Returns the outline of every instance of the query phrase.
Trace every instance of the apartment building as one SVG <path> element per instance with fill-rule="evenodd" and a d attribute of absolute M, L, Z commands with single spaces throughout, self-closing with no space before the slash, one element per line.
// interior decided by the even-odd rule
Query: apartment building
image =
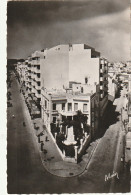
<path fill-rule="evenodd" d="M 29 58 L 28 64 L 29 80 L 29 95 L 31 95 L 34 100 L 35 98 L 38 105 L 38 107 L 40 106 L 41 96 L 41 67 L 40 58 L 42 58 L 44 52 L 40 51 L 36 51 L 30 55 L 32 56 L 30 57 Z"/>
<path fill-rule="evenodd" d="M 73 120 L 76 115 L 78 110 L 82 112 L 82 114 L 87 116 L 87 124 L 91 127 L 91 131 L 92 137 L 93 137 L 98 129 L 99 121 L 99 86 L 83 85 L 78 83 L 74 83 L 72 84 L 72 88 L 69 88 L 65 90 L 47 90 L 43 88 L 42 89 L 42 96 L 41 103 L 42 113 L 42 117 L 44 124 L 50 132 L 50 127 L 51 123 L 58 124 L 58 120 L 60 124 L 65 118 L 65 117 L 69 120 Z"/>
<path fill-rule="evenodd" d="M 108 102 L 108 83 L 107 79 L 108 67 L 108 63 L 106 59 L 100 57 L 100 52 L 95 51 L 95 49 L 87 45 L 83 44 L 70 44 L 68 45 L 59 45 L 57 46 L 44 51 L 44 59 L 41 59 L 41 66 L 42 82 L 42 86 L 47 89 L 63 89 L 69 88 L 69 83 L 72 82 L 77 82 L 83 84 L 88 84 L 93 85 L 100 84 L 100 115 L 102 116 L 105 110 L 106 106 Z"/>
<path fill-rule="evenodd" d="M 30 55 L 24 62 L 18 62 L 17 67 L 17 71 L 19 75 L 19 77 L 21 84 L 21 89 L 24 94 L 26 97 L 26 101 L 29 107 L 31 116 L 39 116 L 40 118 L 41 108 L 40 104 L 41 98 L 41 73 L 40 66 L 41 68 L 40 58 L 42 58 L 44 57 L 43 53 L 45 53 L 42 51 L 36 51 Z"/>
<path fill-rule="evenodd" d="M 23 62 L 18 62 L 16 67 L 18 75 L 19 75 L 19 79 L 21 83 L 21 85 L 24 86 L 22 87 L 26 89 L 28 86 L 28 69 L 27 62 L 25 61 Z"/>

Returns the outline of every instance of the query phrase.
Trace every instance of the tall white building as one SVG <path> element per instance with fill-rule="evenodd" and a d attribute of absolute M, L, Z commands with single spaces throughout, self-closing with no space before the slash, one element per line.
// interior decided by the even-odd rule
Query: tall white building
<path fill-rule="evenodd" d="M 67 45 L 59 45 L 57 46 L 44 51 L 44 58 L 40 60 L 41 66 L 41 70 L 42 86 L 47 89 L 63 89 L 70 88 L 70 83 L 77 82 L 77 83 L 95 85 L 100 84 L 100 104 L 101 108 L 100 111 L 101 116 L 102 116 L 106 108 L 106 106 L 108 102 L 108 68 L 108 63 L 106 59 L 100 57 L 100 52 L 95 51 L 95 49 L 87 45 L 83 44 L 72 44 Z"/>

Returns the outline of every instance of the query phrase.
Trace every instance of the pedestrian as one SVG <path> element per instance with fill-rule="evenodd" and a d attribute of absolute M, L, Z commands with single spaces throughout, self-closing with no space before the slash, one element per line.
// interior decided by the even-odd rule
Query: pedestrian
<path fill-rule="evenodd" d="M 38 143 L 40 143 L 40 135 L 38 135 Z"/>
<path fill-rule="evenodd" d="M 44 143 L 42 141 L 41 143 L 41 151 L 45 150 L 44 149 L 43 146 L 44 148 Z"/>
<path fill-rule="evenodd" d="M 14 117 L 16 116 L 12 115 L 13 118 L 16 118 Z"/>
<path fill-rule="evenodd" d="M 48 139 L 48 136 L 46 136 L 45 140 L 47 143 Z"/>

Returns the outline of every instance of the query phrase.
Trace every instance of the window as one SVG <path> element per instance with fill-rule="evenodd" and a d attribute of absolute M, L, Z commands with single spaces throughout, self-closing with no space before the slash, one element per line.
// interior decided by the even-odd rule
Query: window
<path fill-rule="evenodd" d="M 40 82 L 37 82 L 38 86 L 40 86 Z"/>
<path fill-rule="evenodd" d="M 87 111 L 87 104 L 83 104 L 83 111 Z"/>
<path fill-rule="evenodd" d="M 39 74 L 38 72 L 37 77 L 40 78 L 40 73 Z"/>
<path fill-rule="evenodd" d="M 37 69 L 40 70 L 40 65 L 39 66 L 38 64 Z"/>
<path fill-rule="evenodd" d="M 72 111 L 72 103 L 68 103 L 68 111 Z"/>
<path fill-rule="evenodd" d="M 77 111 L 78 109 L 78 103 L 74 103 L 74 111 Z"/>
<path fill-rule="evenodd" d="M 53 123 L 56 123 L 56 117 L 53 117 Z"/>
<path fill-rule="evenodd" d="M 57 104 L 53 103 L 53 110 L 56 110 L 56 105 Z"/>
<path fill-rule="evenodd" d="M 62 103 L 62 110 L 65 111 L 65 103 Z"/>

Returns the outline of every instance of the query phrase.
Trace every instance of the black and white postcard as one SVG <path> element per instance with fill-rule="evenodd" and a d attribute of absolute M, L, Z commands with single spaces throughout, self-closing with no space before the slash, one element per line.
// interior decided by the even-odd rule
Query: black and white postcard
<path fill-rule="evenodd" d="M 40 194 L 87 193 L 127 193 L 131 192 L 131 71 L 130 48 L 130 4 L 129 0 L 45 0 L 41 1 L 7 1 L 7 64 L 5 64 L 7 74 L 6 83 L 7 127 L 7 185 L 6 189 L 8 194 Z"/>

